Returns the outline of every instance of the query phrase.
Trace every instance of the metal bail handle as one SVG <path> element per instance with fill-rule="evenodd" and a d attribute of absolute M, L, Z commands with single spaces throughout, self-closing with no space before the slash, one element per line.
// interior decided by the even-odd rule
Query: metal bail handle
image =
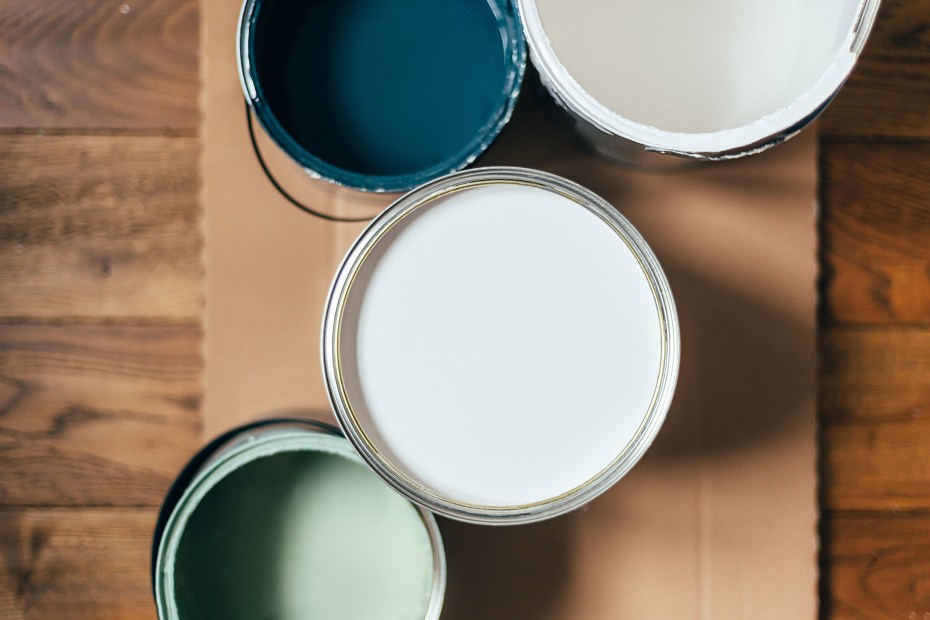
<path fill-rule="evenodd" d="M 252 148 L 259 164 L 267 179 L 283 198 L 299 209 L 318 218 L 331 222 L 344 223 L 356 223 L 369 221 L 374 217 L 342 217 L 323 212 L 308 206 L 300 201 L 287 191 L 275 177 L 270 170 L 259 148 L 255 134 L 253 116 L 250 105 L 246 99 L 245 104 L 245 110 L 249 137 Z"/>

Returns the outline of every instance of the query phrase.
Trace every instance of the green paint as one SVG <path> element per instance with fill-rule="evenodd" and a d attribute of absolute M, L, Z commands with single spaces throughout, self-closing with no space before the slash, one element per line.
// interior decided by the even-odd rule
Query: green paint
<path fill-rule="evenodd" d="M 316 450 L 291 450 L 262 455 L 239 466 L 225 475 L 208 490 L 190 514 L 174 558 L 173 583 L 178 616 L 183 620 L 217 619 L 284 620 L 409 620 L 425 618 L 432 586 L 433 559 L 428 533 L 417 509 L 386 486 L 360 462 L 335 453 Z"/>

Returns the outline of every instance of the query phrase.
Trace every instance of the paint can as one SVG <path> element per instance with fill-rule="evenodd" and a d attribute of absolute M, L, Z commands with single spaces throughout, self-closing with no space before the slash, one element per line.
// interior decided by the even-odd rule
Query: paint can
<path fill-rule="evenodd" d="M 563 119 L 594 149 L 607 157 L 634 164 L 662 162 L 661 153 L 702 160 L 723 160 L 761 152 L 797 134 L 825 109 L 852 71 L 871 29 L 881 0 L 711 0 L 705 3 L 688 0 L 656 0 L 651 2 L 582 0 L 569 3 L 562 0 L 516 0 L 533 62 L 548 93 L 564 114 Z"/>
<path fill-rule="evenodd" d="M 406 194 L 374 219 L 351 247 L 335 277 L 325 309 L 322 342 L 324 376 L 332 406 L 346 436 L 369 466 L 399 493 L 429 510 L 461 521 L 502 525 L 540 521 L 575 509 L 607 490 L 639 461 L 659 431 L 671 402 L 678 373 L 680 344 L 678 320 L 670 287 L 657 259 L 640 234 L 610 204 L 587 189 L 555 175 L 521 168 L 482 168 L 449 175 Z"/>
<path fill-rule="evenodd" d="M 414 506 L 381 483 L 360 460 L 349 443 L 333 426 L 303 419 L 271 419 L 230 430 L 203 448 L 181 472 L 162 506 L 153 540 L 152 577 L 158 617 L 163 620 L 232 617 L 316 618 L 365 617 L 438 619 L 445 591 L 446 569 L 442 540 L 432 514 Z"/>
<path fill-rule="evenodd" d="M 524 75 L 526 60 L 525 40 L 511 0 L 455 0 L 438 3 L 433 0 L 312 0 L 245 0 L 240 17 L 237 44 L 239 74 L 247 104 L 271 139 L 312 177 L 364 191 L 391 192 L 406 190 L 469 165 L 490 145 L 511 117 Z"/>

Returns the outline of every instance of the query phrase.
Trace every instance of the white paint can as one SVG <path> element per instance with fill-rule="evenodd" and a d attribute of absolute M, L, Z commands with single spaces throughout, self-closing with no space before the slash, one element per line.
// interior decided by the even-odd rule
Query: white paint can
<path fill-rule="evenodd" d="M 521 0 L 517 1 L 533 62 L 546 89 L 584 139 L 602 154 L 636 164 L 652 153 L 665 153 L 699 159 L 727 159 L 760 152 L 795 135 L 823 111 L 849 76 L 871 30 L 880 0 Z"/>
<path fill-rule="evenodd" d="M 657 434 L 671 402 L 678 371 L 680 343 L 678 321 L 669 285 L 652 251 L 631 224 L 603 199 L 568 180 L 537 171 L 515 168 L 486 168 L 447 176 L 405 195 L 374 220 L 355 242 L 336 275 L 325 313 L 322 348 L 325 379 L 334 411 L 348 439 L 374 471 L 403 495 L 432 511 L 464 521 L 500 524 L 538 521 L 572 510 L 611 487 L 640 459 Z"/>

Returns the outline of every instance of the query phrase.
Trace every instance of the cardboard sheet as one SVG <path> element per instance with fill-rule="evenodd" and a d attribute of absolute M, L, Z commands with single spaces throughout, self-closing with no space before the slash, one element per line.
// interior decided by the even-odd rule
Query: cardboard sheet
<path fill-rule="evenodd" d="M 815 618 L 817 601 L 814 423 L 815 213 L 815 142 L 813 131 L 757 157 L 666 173 L 642 173 L 594 157 L 553 126 L 540 104 L 532 78 L 525 88 L 515 118 L 479 165 L 504 164 L 539 168 L 568 177 L 606 197 L 640 229 L 662 262 L 675 293 L 682 326 L 682 366 L 675 402 L 657 442 L 637 468 L 605 495 L 571 515 L 529 527 L 491 528 L 441 521 L 450 565 L 444 619 L 567 619 L 668 618 L 718 620 Z M 361 225 L 330 224 L 302 213 L 282 200 L 265 180 L 248 145 L 243 104 L 235 64 L 236 1 L 203 0 L 204 132 L 203 169 L 206 270 L 205 347 L 205 436 L 212 436 L 231 426 L 260 416 L 297 413 L 330 419 L 319 365 L 319 329 L 325 296 L 336 266 Z M 294 193 L 318 208 L 345 214 L 372 214 L 391 200 L 310 181 L 266 140 L 262 141 L 274 170 Z"/>

